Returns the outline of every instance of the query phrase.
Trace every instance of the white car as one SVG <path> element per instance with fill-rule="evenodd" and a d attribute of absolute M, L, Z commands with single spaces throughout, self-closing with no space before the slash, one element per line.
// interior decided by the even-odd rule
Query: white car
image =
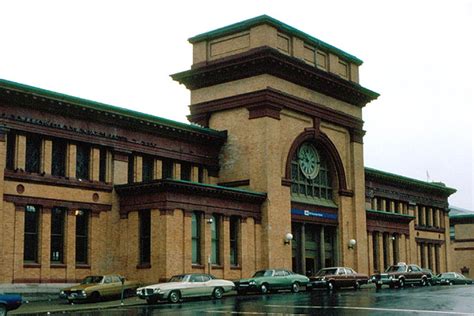
<path fill-rule="evenodd" d="M 151 285 L 139 288 L 136 291 L 137 296 L 142 299 L 146 299 L 148 304 L 153 304 L 160 300 L 167 300 L 172 303 L 178 303 L 182 298 L 191 297 L 211 296 L 216 299 L 222 298 L 223 294 L 234 289 L 235 284 L 231 281 L 221 279 L 217 279 L 213 276 L 208 274 L 183 274 L 174 276 L 168 282 Z"/>

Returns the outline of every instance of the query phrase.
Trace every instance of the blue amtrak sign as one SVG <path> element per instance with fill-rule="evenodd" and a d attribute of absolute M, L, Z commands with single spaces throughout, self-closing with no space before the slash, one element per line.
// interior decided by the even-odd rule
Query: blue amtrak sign
<path fill-rule="evenodd" d="M 290 210 L 292 215 L 296 215 L 312 217 L 316 217 L 324 219 L 335 220 L 337 220 L 337 214 L 333 213 L 329 213 L 320 211 L 295 209 L 294 208 Z"/>

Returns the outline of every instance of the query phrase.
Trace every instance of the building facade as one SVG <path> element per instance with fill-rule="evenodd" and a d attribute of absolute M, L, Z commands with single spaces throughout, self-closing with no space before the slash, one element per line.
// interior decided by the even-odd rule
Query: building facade
<path fill-rule="evenodd" d="M 459 272 L 470 278 L 474 278 L 474 212 L 468 210 L 452 207 L 451 206 L 449 215 L 450 225 L 451 256 L 452 260 L 452 271 Z"/>
<path fill-rule="evenodd" d="M 367 273 L 381 270 L 390 263 L 406 260 L 440 271 L 449 269 L 448 250 L 447 198 L 454 190 L 439 184 L 432 184 L 364 168 L 362 108 L 379 95 L 359 85 L 359 59 L 268 16 L 261 16 L 190 38 L 193 47 L 193 64 L 189 70 L 171 76 L 191 91 L 189 125 L 3 80 L 0 84 L 1 129 L 0 148 L 1 191 L 0 283 L 45 282 L 74 282 L 89 274 L 114 272 L 147 282 L 164 280 L 177 273 L 211 271 L 215 276 L 233 279 L 250 276 L 255 270 L 270 267 L 286 267 L 308 275 L 325 266 L 346 265 Z"/>

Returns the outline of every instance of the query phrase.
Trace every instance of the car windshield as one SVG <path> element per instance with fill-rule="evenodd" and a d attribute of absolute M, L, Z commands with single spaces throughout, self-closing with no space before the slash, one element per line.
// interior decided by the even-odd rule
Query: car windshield
<path fill-rule="evenodd" d="M 396 265 L 392 266 L 389 266 L 391 267 L 387 268 L 385 272 L 405 272 L 406 267 L 401 265 Z"/>
<path fill-rule="evenodd" d="M 252 276 L 255 277 L 267 277 L 272 276 L 273 272 L 273 270 L 260 270 L 262 271 L 258 271 Z"/>
<path fill-rule="evenodd" d="M 330 269 L 322 269 L 317 272 L 316 276 L 334 275 L 335 275 L 337 271 L 337 268 L 332 268 Z"/>
<path fill-rule="evenodd" d="M 188 277 L 188 275 L 178 275 L 171 277 L 172 278 L 168 281 L 171 282 L 183 282 L 187 281 Z"/>
<path fill-rule="evenodd" d="M 81 284 L 89 284 L 100 283 L 102 282 L 103 276 L 89 276 L 82 280 Z"/>
<path fill-rule="evenodd" d="M 444 273 L 440 275 L 439 276 L 439 277 L 444 278 L 453 278 L 454 276 L 454 274 L 450 273 Z"/>

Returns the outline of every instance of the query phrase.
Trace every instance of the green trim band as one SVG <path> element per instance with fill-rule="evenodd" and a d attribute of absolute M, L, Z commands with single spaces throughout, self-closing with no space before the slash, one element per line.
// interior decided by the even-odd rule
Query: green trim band
<path fill-rule="evenodd" d="M 414 218 L 416 217 L 411 215 L 405 214 L 403 214 L 392 212 L 383 211 L 370 209 L 366 209 L 366 212 L 378 214 L 389 215 L 394 216 L 398 216 L 408 218 Z"/>

